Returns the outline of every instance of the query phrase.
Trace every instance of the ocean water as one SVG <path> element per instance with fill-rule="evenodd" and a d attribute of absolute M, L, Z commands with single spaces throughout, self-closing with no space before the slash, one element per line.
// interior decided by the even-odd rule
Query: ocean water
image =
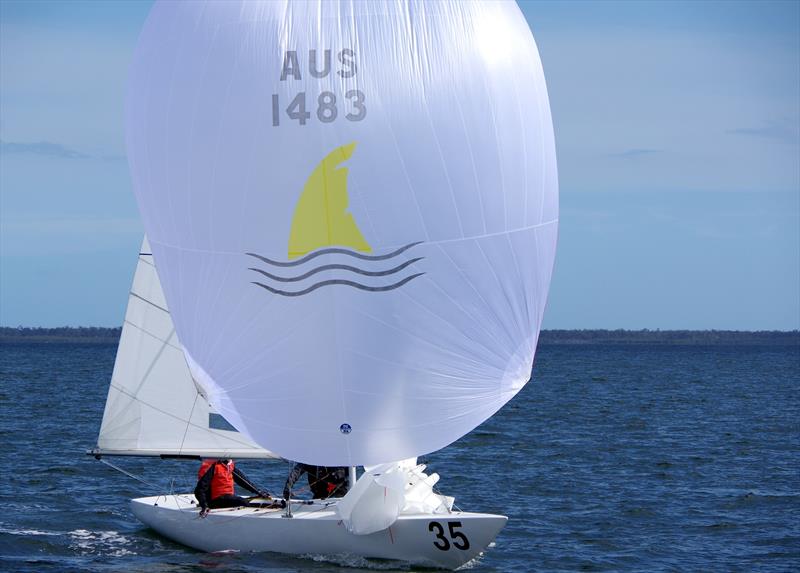
<path fill-rule="evenodd" d="M 800 347 L 544 346 L 538 350 L 533 381 L 495 417 L 445 450 L 428 455 L 429 470 L 441 473 L 440 489 L 464 509 L 507 514 L 511 518 L 491 549 L 466 567 L 472 572 L 565 571 L 800 571 Z M 299 558 L 270 554 L 203 554 L 172 543 L 142 526 L 128 510 L 128 498 L 193 488 L 197 462 L 126 459 L 113 461 L 148 482 L 138 482 L 83 454 L 95 442 L 116 350 L 113 346 L 70 345 L 12 345 L 0 347 L 0 441 L 4 457 L 0 482 L 0 570 L 27 572 L 67 571 L 126 572 L 313 572 L 411 569 L 394 563 L 328 556 Z M 269 488 L 280 490 L 286 469 L 281 463 L 241 462 L 248 475 Z"/>

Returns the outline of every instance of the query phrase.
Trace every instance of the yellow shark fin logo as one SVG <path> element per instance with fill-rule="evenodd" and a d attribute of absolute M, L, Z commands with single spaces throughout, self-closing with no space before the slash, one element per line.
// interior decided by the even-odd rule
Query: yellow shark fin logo
<path fill-rule="evenodd" d="M 288 259 L 295 259 L 323 247 L 340 246 L 367 253 L 372 251 L 357 225 L 352 215 L 348 212 L 349 198 L 347 188 L 348 167 L 338 166 L 350 158 L 357 144 L 354 142 L 335 149 L 319 162 L 307 180 L 294 212 L 290 234 L 288 250 Z"/>

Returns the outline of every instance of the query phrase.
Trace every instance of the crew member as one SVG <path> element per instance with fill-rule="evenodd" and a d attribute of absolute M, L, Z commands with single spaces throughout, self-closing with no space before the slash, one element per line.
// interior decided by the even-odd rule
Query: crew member
<path fill-rule="evenodd" d="M 201 509 L 201 517 L 205 517 L 210 509 L 233 507 L 267 507 L 271 504 L 251 502 L 242 497 L 235 495 L 234 484 L 237 484 L 259 497 L 271 500 L 271 495 L 268 491 L 260 489 L 251 482 L 240 469 L 235 468 L 234 460 L 220 459 L 204 459 L 198 472 L 198 482 L 194 492 Z"/>
<path fill-rule="evenodd" d="M 343 497 L 349 489 L 349 482 L 348 467 L 334 467 L 316 466 L 299 463 L 295 463 L 292 468 L 286 481 L 283 494 L 284 500 L 289 500 L 292 488 L 296 481 L 306 472 L 310 489 L 315 499 L 326 499 L 332 497 Z"/>

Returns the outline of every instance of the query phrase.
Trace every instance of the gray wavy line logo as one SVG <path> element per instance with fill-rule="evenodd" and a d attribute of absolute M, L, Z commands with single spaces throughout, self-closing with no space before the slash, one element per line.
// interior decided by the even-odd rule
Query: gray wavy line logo
<path fill-rule="evenodd" d="M 416 257 L 405 261 L 391 268 L 373 270 L 361 267 L 389 260 L 399 256 L 410 249 L 422 243 L 422 241 L 410 243 L 391 252 L 379 255 L 368 255 L 342 247 L 323 248 L 308 254 L 298 260 L 290 261 L 279 261 L 250 252 L 244 254 L 266 264 L 281 269 L 285 272 L 288 268 L 301 266 L 323 255 L 341 255 L 354 258 L 364 262 L 362 266 L 340 263 L 333 263 L 321 265 L 295 275 L 276 274 L 262 268 L 248 267 L 248 269 L 275 283 L 294 283 L 302 281 L 320 273 L 339 272 L 358 275 L 368 278 L 377 277 L 387 277 L 399 274 L 425 257 Z M 250 283 L 262 288 L 271 293 L 282 296 L 293 297 L 305 295 L 327 286 L 345 286 L 368 292 L 385 292 L 394 290 L 425 274 L 423 271 L 405 277 L 391 284 L 381 284 L 375 285 L 347 278 L 331 278 L 317 282 L 299 290 L 290 290 L 280 284 L 271 285 L 261 279 Z"/>
<path fill-rule="evenodd" d="M 422 241 L 417 241 L 409 244 L 387 254 L 381 255 L 366 255 L 362 253 L 341 247 L 323 248 L 315 251 L 297 260 L 287 262 L 270 259 L 254 253 L 244 253 L 247 255 L 258 259 L 265 263 L 280 267 L 292 267 L 301 265 L 308 261 L 325 254 L 343 254 L 367 261 L 378 261 L 387 260 L 401 254 L 409 249 L 422 243 Z"/>

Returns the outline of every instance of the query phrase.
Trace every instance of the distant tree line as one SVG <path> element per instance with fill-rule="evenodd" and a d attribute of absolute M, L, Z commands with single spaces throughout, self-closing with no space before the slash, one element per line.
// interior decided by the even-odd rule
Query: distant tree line
<path fill-rule="evenodd" d="M 696 346 L 711 345 L 765 345 L 800 346 L 800 331 L 741 331 L 719 330 L 606 330 L 595 329 L 591 330 L 542 330 L 540 337 L 540 345 L 588 345 L 603 344 L 637 345 L 635 344 Z M 121 327 L 114 328 L 94 327 L 66 327 L 46 328 L 18 326 L 20 327 L 0 327 L 0 344 L 41 343 L 62 343 L 117 344 L 121 333 Z"/>
<path fill-rule="evenodd" d="M 121 333 L 121 327 L 112 328 L 100 327 L 57 327 L 53 328 L 31 327 L 0 327 L 0 344 L 5 343 L 58 343 L 63 342 L 101 344 L 117 344 Z"/>
<path fill-rule="evenodd" d="M 686 345 L 690 346 L 715 345 L 800 345 L 800 331 L 743 331 L 721 330 L 651 330 L 647 329 L 637 330 L 607 330 L 594 329 L 590 330 L 542 330 L 539 343 L 543 345 L 574 344 L 588 345 L 593 344 L 613 344 Z"/>

